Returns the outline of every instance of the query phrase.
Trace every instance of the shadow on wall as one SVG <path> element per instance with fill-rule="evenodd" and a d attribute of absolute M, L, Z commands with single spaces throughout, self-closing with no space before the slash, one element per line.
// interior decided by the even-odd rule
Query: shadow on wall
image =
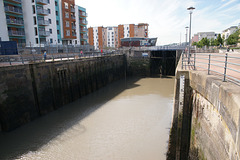
<path fill-rule="evenodd" d="M 36 151 L 40 148 L 48 143 L 53 139 L 60 135 L 65 131 L 73 128 L 74 125 L 81 123 L 81 119 L 82 120 L 94 112 L 99 109 L 106 103 L 126 89 L 134 88 L 140 86 L 134 83 L 140 79 L 137 78 L 129 80 L 122 80 L 112 83 L 105 87 L 100 89 L 93 93 L 83 97 L 80 99 L 72 103 L 60 108 L 56 111 L 50 113 L 32 122 L 18 128 L 10 132 L 6 132 L 0 133 L 0 155 L 1 159 L 12 159 L 19 158 L 21 155 Z M 82 134 L 86 131 L 85 126 L 82 126 L 81 130 L 77 133 Z"/>

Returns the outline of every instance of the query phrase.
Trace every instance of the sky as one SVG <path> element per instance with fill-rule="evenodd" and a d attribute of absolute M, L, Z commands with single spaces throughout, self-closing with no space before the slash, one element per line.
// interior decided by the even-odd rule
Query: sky
<path fill-rule="evenodd" d="M 149 38 L 158 37 L 157 45 L 164 45 L 174 43 L 186 42 L 186 31 L 185 27 L 190 25 L 190 15 L 187 9 L 188 7 L 192 6 L 196 8 L 193 12 L 192 17 L 192 35 L 198 32 L 213 32 L 220 33 L 224 30 L 232 26 L 238 26 L 240 22 L 240 0 L 75 0 L 75 3 L 80 6 L 86 8 L 88 15 L 87 19 L 88 21 L 88 27 L 106 26 L 116 26 L 120 24 L 128 24 L 149 23 Z"/>

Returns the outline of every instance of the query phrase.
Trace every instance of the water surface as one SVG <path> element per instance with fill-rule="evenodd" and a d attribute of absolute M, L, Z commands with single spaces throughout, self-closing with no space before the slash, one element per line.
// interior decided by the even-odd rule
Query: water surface
<path fill-rule="evenodd" d="M 96 92 L 84 97 L 77 101 L 63 107 L 13 131 L 8 133 L 0 133 L 0 159 L 19 159 L 34 160 L 38 159 L 63 160 L 147 160 L 161 160 L 166 159 L 167 144 L 172 117 L 174 78 L 143 78 L 139 79 L 122 80 L 111 84 L 101 89 Z"/>

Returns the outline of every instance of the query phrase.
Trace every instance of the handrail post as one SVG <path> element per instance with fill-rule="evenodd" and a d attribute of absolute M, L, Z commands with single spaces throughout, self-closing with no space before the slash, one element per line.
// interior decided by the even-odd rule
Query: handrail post
<path fill-rule="evenodd" d="M 12 65 L 11 60 L 11 59 L 8 55 L 9 64 Z"/>
<path fill-rule="evenodd" d="M 22 62 L 23 65 L 24 63 L 24 61 L 22 55 L 20 55 Z"/>
<path fill-rule="evenodd" d="M 224 77 L 223 82 L 226 82 L 226 75 L 227 63 L 228 53 L 226 53 L 225 58 L 225 62 L 224 73 Z"/>
<path fill-rule="evenodd" d="M 209 54 L 209 58 L 208 67 L 208 75 L 210 75 L 210 68 L 211 58 L 211 54 Z"/>
<path fill-rule="evenodd" d="M 182 53 L 182 71 L 183 69 L 183 63 L 184 57 L 184 53 Z"/>
<path fill-rule="evenodd" d="M 196 53 L 194 53 L 194 70 L 196 70 L 196 65 L 195 67 L 196 61 Z"/>

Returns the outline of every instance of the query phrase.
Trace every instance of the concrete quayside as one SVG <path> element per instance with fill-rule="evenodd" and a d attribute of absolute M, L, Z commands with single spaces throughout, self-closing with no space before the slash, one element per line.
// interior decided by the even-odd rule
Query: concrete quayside
<path fill-rule="evenodd" d="M 172 124 L 167 155 L 167 159 L 235 159 L 239 159 L 240 143 L 240 104 L 239 100 L 240 96 L 240 89 L 239 85 L 228 82 L 223 82 L 219 75 L 208 75 L 207 71 L 196 67 L 193 71 L 191 66 L 182 66 L 181 50 L 157 50 L 151 51 L 130 49 L 123 51 L 118 55 L 113 55 L 109 56 L 81 58 L 35 63 L 20 65 L 0 67 L 0 112 L 1 132 L 7 133 L 37 118 L 45 115 L 100 89 L 101 88 L 115 81 L 129 77 L 163 77 L 166 81 L 169 76 L 175 76 L 175 87 Z M 234 64 L 240 64 L 233 58 Z M 143 53 L 149 55 L 143 57 Z"/>

